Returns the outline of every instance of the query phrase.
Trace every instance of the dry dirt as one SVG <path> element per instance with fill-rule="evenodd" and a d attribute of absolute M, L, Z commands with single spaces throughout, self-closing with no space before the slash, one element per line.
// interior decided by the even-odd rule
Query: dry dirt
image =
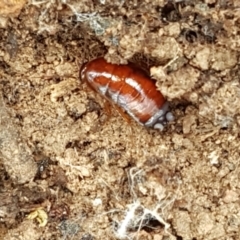
<path fill-rule="evenodd" d="M 9 240 L 49 240 L 59 239 L 84 240 L 118 239 L 159 240 L 240 240 L 240 188 L 239 184 L 240 172 L 239 160 L 240 156 L 239 128 L 240 120 L 240 0 L 180 0 L 176 1 L 158 0 L 57 0 L 8 1 L 0 0 L 0 188 L 0 239 Z M 142 127 L 134 122 L 128 123 L 112 107 L 110 114 L 104 111 L 104 100 L 88 89 L 79 78 L 79 69 L 82 63 L 102 55 L 109 61 L 116 63 L 134 62 L 146 69 L 157 81 L 157 85 L 170 103 L 175 119 L 162 132 Z"/>

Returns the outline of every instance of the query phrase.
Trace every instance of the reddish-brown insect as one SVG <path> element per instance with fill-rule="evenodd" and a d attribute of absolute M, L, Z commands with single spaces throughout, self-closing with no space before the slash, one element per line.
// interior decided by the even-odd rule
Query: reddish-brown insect
<path fill-rule="evenodd" d="M 80 76 L 83 81 L 86 81 L 89 86 L 108 100 L 118 105 L 140 124 L 147 127 L 151 127 L 162 130 L 165 123 L 174 119 L 173 115 L 169 110 L 169 106 L 160 91 L 158 91 L 155 84 L 155 80 L 151 79 L 145 72 L 132 64 L 120 65 L 108 63 L 104 58 L 98 58 L 83 65 L 80 71 Z"/>

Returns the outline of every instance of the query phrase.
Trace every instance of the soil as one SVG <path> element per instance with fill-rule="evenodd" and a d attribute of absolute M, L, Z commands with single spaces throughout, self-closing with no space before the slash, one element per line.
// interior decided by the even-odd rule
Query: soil
<path fill-rule="evenodd" d="M 240 156 L 239 126 L 240 120 L 240 0 L 181 0 L 177 1 L 157 0 L 90 0 L 52 0 L 10 1 L 0 0 L 0 195 L 0 239 L 9 240 L 77 239 L 86 240 L 100 239 L 177 240 L 240 240 L 240 188 L 239 184 L 240 172 L 239 162 Z M 161 131 L 146 128 L 133 121 L 126 121 L 112 106 L 106 110 L 104 99 L 89 89 L 79 78 L 79 70 L 82 64 L 102 55 L 110 62 L 120 64 L 132 62 L 142 67 L 157 81 L 157 86 L 169 102 L 175 119 Z"/>

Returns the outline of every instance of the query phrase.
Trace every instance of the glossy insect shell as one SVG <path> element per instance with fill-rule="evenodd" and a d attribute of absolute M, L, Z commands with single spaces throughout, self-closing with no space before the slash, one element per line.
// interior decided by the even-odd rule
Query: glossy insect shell
<path fill-rule="evenodd" d="M 144 71 L 132 64 L 120 65 L 108 63 L 104 58 L 99 58 L 84 64 L 83 65 L 80 71 L 80 78 L 84 81 L 94 90 L 110 101 L 113 102 L 119 106 L 125 111 L 135 120 L 140 124 L 149 127 L 157 128 L 162 130 L 165 123 L 174 119 L 171 112 L 168 111 L 168 104 L 165 100 L 161 92 L 156 89 L 155 80 L 151 79 Z"/>

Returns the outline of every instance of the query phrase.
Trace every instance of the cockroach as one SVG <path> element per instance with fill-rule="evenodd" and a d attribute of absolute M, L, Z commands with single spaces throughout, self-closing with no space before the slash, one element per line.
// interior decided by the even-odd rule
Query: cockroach
<path fill-rule="evenodd" d="M 107 100 L 116 104 L 131 116 L 135 121 L 144 126 L 162 130 L 165 124 L 169 121 L 174 120 L 174 116 L 169 110 L 169 105 L 163 96 L 161 92 L 157 89 L 155 80 L 148 76 L 146 72 L 135 65 L 131 63 L 124 65 L 113 64 L 109 63 L 103 58 L 97 58 L 82 65 L 80 72 L 80 78 L 87 83 L 89 87 L 107 99 Z"/>

